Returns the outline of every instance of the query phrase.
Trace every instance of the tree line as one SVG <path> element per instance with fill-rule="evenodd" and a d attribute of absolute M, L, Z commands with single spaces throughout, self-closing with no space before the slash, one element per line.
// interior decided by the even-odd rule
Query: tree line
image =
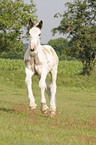
<path fill-rule="evenodd" d="M 67 34 L 67 39 L 61 38 L 49 41 L 48 44 L 52 45 L 60 57 L 62 56 L 62 60 L 63 59 L 65 55 L 70 56 L 71 58 L 75 57 L 80 59 L 83 65 L 83 73 L 86 74 L 90 74 L 90 73 L 93 68 L 95 64 L 96 56 L 96 4 L 95 0 L 74 0 L 74 3 L 68 2 L 64 5 L 66 6 L 66 11 L 64 11 L 60 14 L 59 12 L 55 14 L 54 18 L 59 18 L 60 16 L 61 20 L 59 26 L 58 26 L 51 31 L 54 35 L 59 32 L 63 34 L 63 35 Z M 28 34 L 28 28 L 26 27 L 30 18 L 34 21 L 37 21 L 36 11 L 36 7 L 33 1 L 33 0 L 30 1 L 30 4 L 24 3 L 24 1 L 20 0 L 14 0 L 16 1 L 10 0 L 1 0 L 0 5 L 0 54 L 4 54 L 6 52 L 12 55 L 16 54 L 17 55 L 21 56 L 24 51 L 24 45 L 22 41 L 23 37 L 24 38 L 23 34 L 23 30 L 26 29 L 26 40 L 29 35 Z"/>

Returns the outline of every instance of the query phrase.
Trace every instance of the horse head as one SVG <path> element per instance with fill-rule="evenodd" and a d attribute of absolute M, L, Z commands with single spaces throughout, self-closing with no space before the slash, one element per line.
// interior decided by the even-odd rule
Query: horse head
<path fill-rule="evenodd" d="M 43 21 L 42 20 L 38 23 L 34 25 L 34 24 L 31 20 L 30 18 L 29 22 L 29 26 L 30 30 L 29 31 L 30 35 L 30 39 L 29 48 L 31 52 L 35 50 L 35 49 L 39 47 L 40 43 L 40 38 L 41 30 L 43 25 Z"/>

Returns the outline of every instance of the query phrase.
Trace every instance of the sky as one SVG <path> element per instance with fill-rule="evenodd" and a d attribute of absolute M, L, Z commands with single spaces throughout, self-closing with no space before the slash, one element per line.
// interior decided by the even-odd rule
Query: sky
<path fill-rule="evenodd" d="M 61 34 L 55 34 L 55 36 L 52 36 L 52 34 L 51 30 L 56 27 L 59 26 L 60 20 L 60 18 L 56 19 L 58 18 L 54 18 L 54 16 L 57 12 L 64 13 L 62 12 L 66 9 L 64 5 L 67 2 L 73 2 L 73 0 L 33 0 L 36 6 L 37 11 L 36 14 L 38 17 L 39 22 L 41 19 L 43 22 L 43 26 L 41 34 L 41 43 L 46 44 L 47 44 L 47 42 L 51 39 L 55 39 L 60 37 L 64 37 L 65 39 L 65 36 Z M 25 0 L 25 2 L 31 1 L 29 0 Z"/>

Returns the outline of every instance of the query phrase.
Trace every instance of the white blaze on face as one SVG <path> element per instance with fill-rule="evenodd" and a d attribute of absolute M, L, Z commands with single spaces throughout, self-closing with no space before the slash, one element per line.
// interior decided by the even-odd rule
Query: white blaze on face
<path fill-rule="evenodd" d="M 35 38 L 39 36 L 40 33 L 41 35 L 41 30 L 39 28 L 35 27 L 31 28 L 29 32 L 31 37 L 35 39 Z"/>
<path fill-rule="evenodd" d="M 39 28 L 35 27 L 31 28 L 29 32 L 31 37 L 30 39 L 30 43 L 29 46 L 30 44 L 30 49 L 35 49 L 38 44 L 39 42 L 40 44 L 39 39 L 39 37 L 37 37 L 41 34 L 41 30 Z"/>

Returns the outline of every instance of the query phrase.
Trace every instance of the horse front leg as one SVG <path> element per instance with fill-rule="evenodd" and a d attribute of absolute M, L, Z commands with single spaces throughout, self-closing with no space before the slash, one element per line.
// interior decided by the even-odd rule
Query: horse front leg
<path fill-rule="evenodd" d="M 53 117 L 56 113 L 56 103 L 55 99 L 56 89 L 56 85 L 57 71 L 57 66 L 54 66 L 54 67 L 51 72 L 52 74 L 52 82 L 50 86 L 51 95 L 50 100 L 50 115 Z"/>
<path fill-rule="evenodd" d="M 47 113 L 48 107 L 46 104 L 45 93 L 46 83 L 45 82 L 47 74 L 45 73 L 44 72 L 46 71 L 43 71 L 42 75 L 41 73 L 41 78 L 39 82 L 39 86 L 41 90 L 41 112 L 43 113 Z"/>
<path fill-rule="evenodd" d="M 35 101 L 32 90 L 32 82 L 31 77 L 33 76 L 34 72 L 33 73 L 31 69 L 26 67 L 25 70 L 26 76 L 25 80 L 28 90 L 28 97 L 30 101 L 29 107 L 30 105 L 31 110 L 35 109 L 37 105 L 35 102 Z"/>

